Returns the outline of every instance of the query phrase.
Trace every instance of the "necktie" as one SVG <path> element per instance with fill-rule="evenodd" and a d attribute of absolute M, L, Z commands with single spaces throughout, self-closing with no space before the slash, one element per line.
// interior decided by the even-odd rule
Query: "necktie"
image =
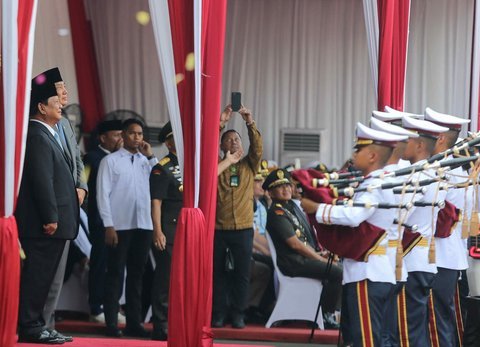
<path fill-rule="evenodd" d="M 57 142 L 62 149 L 63 151 L 63 146 L 60 139 L 59 135 L 55 130 L 54 133 L 54 137 Z"/>
<path fill-rule="evenodd" d="M 132 154 L 131 159 L 132 165 L 134 162 L 134 154 L 133 156 Z"/>

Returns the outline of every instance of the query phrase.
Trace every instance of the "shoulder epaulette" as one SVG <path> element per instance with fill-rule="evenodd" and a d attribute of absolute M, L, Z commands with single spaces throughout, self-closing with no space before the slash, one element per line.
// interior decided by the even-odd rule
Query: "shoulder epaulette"
<path fill-rule="evenodd" d="M 167 164 L 169 162 L 170 162 L 171 159 L 167 156 L 163 158 L 163 159 L 158 163 L 163 166 Z"/>

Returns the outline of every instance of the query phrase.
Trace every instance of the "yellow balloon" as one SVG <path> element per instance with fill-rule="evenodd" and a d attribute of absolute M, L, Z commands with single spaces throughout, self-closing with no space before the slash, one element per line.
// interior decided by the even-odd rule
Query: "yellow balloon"
<path fill-rule="evenodd" d="M 150 21 L 150 15 L 148 12 L 144 11 L 138 11 L 136 14 L 136 19 L 139 24 L 146 26 Z"/>
<path fill-rule="evenodd" d="M 189 53 L 186 58 L 185 65 L 185 69 L 188 71 L 193 71 L 195 67 L 195 57 L 194 53 Z"/>

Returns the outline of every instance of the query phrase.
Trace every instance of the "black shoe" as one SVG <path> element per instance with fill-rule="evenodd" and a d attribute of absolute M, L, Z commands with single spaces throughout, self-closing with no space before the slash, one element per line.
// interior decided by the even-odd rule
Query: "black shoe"
<path fill-rule="evenodd" d="M 116 327 L 111 327 L 107 326 L 105 331 L 105 335 L 111 337 L 121 338 L 123 335 L 122 331 Z"/>
<path fill-rule="evenodd" d="M 241 329 L 245 328 L 245 324 L 244 319 L 242 316 L 232 317 L 232 327 L 236 329 Z"/>
<path fill-rule="evenodd" d="M 225 318 L 223 317 L 219 317 L 212 319 L 211 326 L 214 328 L 223 328 L 225 325 Z"/>
<path fill-rule="evenodd" d="M 152 333 L 151 338 L 152 340 L 163 341 L 167 341 L 168 339 L 168 335 L 167 331 L 163 329 L 158 329 L 160 330 L 154 330 Z"/>
<path fill-rule="evenodd" d="M 50 336 L 52 337 L 56 337 L 61 338 L 65 340 L 65 342 L 71 342 L 73 341 L 73 337 L 68 335 L 65 335 L 59 332 L 54 329 L 46 329 L 50 332 Z"/>
<path fill-rule="evenodd" d="M 139 325 L 134 327 L 130 327 L 127 325 L 123 332 L 125 334 L 124 335 L 132 337 L 148 338 L 152 335 L 149 334 L 151 333 L 146 330 L 145 330 L 143 326 Z"/>
<path fill-rule="evenodd" d="M 64 344 L 65 342 L 64 338 L 56 337 L 52 336 L 49 331 L 45 329 L 45 330 L 42 331 L 36 334 L 32 334 L 26 335 L 20 334 L 19 337 L 18 342 L 30 343 L 49 344 Z"/>

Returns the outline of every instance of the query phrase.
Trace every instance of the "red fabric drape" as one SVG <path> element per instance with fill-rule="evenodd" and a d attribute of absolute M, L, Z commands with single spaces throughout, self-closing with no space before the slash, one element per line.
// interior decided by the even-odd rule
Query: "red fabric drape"
<path fill-rule="evenodd" d="M 20 263 L 17 225 L 11 210 L 15 205 L 20 179 L 23 151 L 23 131 L 27 116 L 26 111 L 29 107 L 24 104 L 30 94 L 26 94 L 31 72 L 28 66 L 29 57 L 33 52 L 33 44 L 30 39 L 30 34 L 35 20 L 34 15 L 35 0 L 25 0 L 18 3 L 18 11 L 16 25 L 17 36 L 13 39 L 11 35 L 15 28 L 3 27 L 2 35 L 9 36 L 10 40 L 2 41 L 2 45 L 7 44 L 6 49 L 11 49 L 12 44 L 17 43 L 17 51 L 12 53 L 16 68 L 17 90 L 4 90 L 3 83 L 5 64 L 1 64 L 0 83 L 0 135 L 0 184 L 2 188 L 0 192 L 0 346 L 10 347 L 15 345 L 18 311 L 20 276 Z M 11 101 L 15 106 L 15 114 L 5 114 L 5 100 Z M 11 165 L 6 162 L 7 153 L 13 156 L 14 169 L 13 173 L 6 165 Z M 4 131 L 15 134 L 14 138 L 7 141 Z M 8 195 L 5 188 L 6 184 L 13 185 L 13 190 Z M 6 122 L 8 116 L 10 121 L 15 118 L 15 122 Z"/>
<path fill-rule="evenodd" d="M 16 333 L 18 312 L 19 294 L 20 265 L 18 239 L 18 231 L 15 219 L 12 215 L 11 217 L 0 217 L 0 308 L 0 346 L 9 347 L 14 347 L 16 340 Z"/>
<path fill-rule="evenodd" d="M 213 342 L 210 326 L 212 294 L 213 250 L 213 242 L 216 201 L 219 122 L 226 10 L 226 0 L 202 0 L 202 28 L 196 28 L 202 31 L 202 71 L 201 148 L 197 149 L 200 154 L 200 195 L 199 208 L 194 208 L 194 172 L 195 136 L 194 91 L 195 81 L 193 72 L 185 70 L 185 61 L 187 54 L 194 52 L 193 39 L 194 28 L 193 17 L 193 0 L 169 0 L 169 8 L 176 73 L 183 73 L 185 78 L 178 86 L 178 91 L 184 141 L 184 207 L 181 211 L 176 233 L 172 261 L 170 289 L 169 318 L 169 346 L 187 347 L 212 346 Z"/>
<path fill-rule="evenodd" d="M 404 106 L 404 96 L 407 54 L 410 0 L 378 0 L 379 40 L 378 92 L 378 109 L 383 110 L 386 105 L 390 106 L 398 110 L 403 110 Z"/>
<path fill-rule="evenodd" d="M 210 327 L 211 317 L 212 295 L 213 253 L 213 245 L 215 221 L 217 192 L 217 171 L 219 130 L 219 118 L 221 103 L 223 62 L 223 58 L 226 24 L 226 0 L 210 0 L 203 1 L 204 9 L 203 24 L 205 29 L 204 42 L 202 46 L 204 50 L 203 57 L 203 83 L 202 108 L 203 126 L 201 130 L 202 141 L 201 160 L 201 177 L 199 206 L 202 210 L 205 216 L 207 238 L 204 247 L 204 256 L 208 258 L 204 275 L 203 281 L 208 284 L 208 292 L 204 293 L 207 312 L 204 323 L 205 327 Z M 208 13 L 205 12 L 208 7 Z"/>
<path fill-rule="evenodd" d="M 99 79 L 91 28 L 86 18 L 84 4 L 83 0 L 68 0 L 68 6 L 72 35 L 72 39 L 75 61 L 75 65 L 80 105 L 83 111 L 82 130 L 87 133 L 92 131 L 102 119 L 104 114 L 104 108 Z"/>

